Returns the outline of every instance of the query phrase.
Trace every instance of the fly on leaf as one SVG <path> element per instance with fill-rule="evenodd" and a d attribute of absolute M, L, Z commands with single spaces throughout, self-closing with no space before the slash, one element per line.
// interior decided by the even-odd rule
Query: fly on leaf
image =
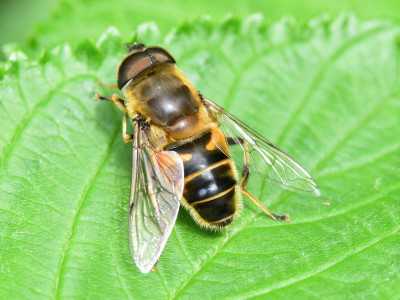
<path fill-rule="evenodd" d="M 117 73 L 117 86 L 123 93 L 125 100 L 115 94 L 111 97 L 106 97 L 96 94 L 96 100 L 105 100 L 113 103 L 124 112 L 123 125 L 123 141 L 133 141 L 132 175 L 129 214 L 129 243 L 132 256 L 141 272 L 148 273 L 157 263 L 175 223 L 181 205 L 185 207 L 199 225 L 213 229 L 226 228 L 238 215 L 243 202 L 240 196 L 244 195 L 250 199 L 273 219 L 289 221 L 289 215 L 276 215 L 263 206 L 245 187 L 249 174 L 255 175 L 285 188 L 318 193 L 317 185 L 309 173 L 298 163 L 288 155 L 219 106 L 203 96 L 177 67 L 174 59 L 164 48 L 150 47 L 137 43 L 127 47 L 129 51 L 120 64 Z M 135 129 L 132 135 L 126 133 L 128 119 Z"/>

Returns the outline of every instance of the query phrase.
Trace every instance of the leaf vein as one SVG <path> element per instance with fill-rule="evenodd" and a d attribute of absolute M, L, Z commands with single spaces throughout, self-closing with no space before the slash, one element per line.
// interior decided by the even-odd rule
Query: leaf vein
<path fill-rule="evenodd" d="M 396 234 L 400 229 L 400 227 L 396 227 L 394 230 L 382 237 L 381 236 L 374 240 L 370 243 L 359 248 L 354 251 L 349 252 L 342 256 L 337 260 L 333 262 L 323 265 L 317 269 L 314 273 L 303 276 L 296 278 L 291 279 L 283 283 L 278 284 L 274 287 L 265 289 L 258 291 L 252 292 L 248 294 L 243 294 L 238 297 L 242 299 L 244 298 L 264 295 L 272 291 L 280 289 L 302 281 L 312 277 L 319 274 L 324 271 L 344 261 L 350 257 L 359 253 L 366 249 L 378 244 L 378 243 L 391 236 Z"/>
<path fill-rule="evenodd" d="M 344 53 L 364 40 L 370 37 L 381 33 L 388 29 L 392 29 L 388 26 L 379 26 L 381 27 L 376 27 L 360 34 L 354 37 L 336 49 L 332 55 L 328 58 L 315 75 L 310 85 L 305 94 L 301 99 L 295 109 L 290 113 L 288 118 L 280 134 L 276 140 L 276 144 L 280 145 L 292 126 L 296 118 L 300 115 L 307 105 L 307 104 L 311 99 L 313 94 L 322 83 L 325 78 L 325 75 L 331 67 L 340 57 Z"/>
<path fill-rule="evenodd" d="M 105 151 L 100 159 L 98 167 L 85 186 L 79 200 L 76 211 L 74 215 L 72 220 L 71 225 L 68 231 L 69 233 L 65 242 L 61 253 L 61 257 L 58 265 L 55 283 L 54 294 L 54 298 L 59 298 L 61 289 L 62 283 L 63 274 L 66 260 L 69 254 L 70 248 L 71 243 L 74 237 L 76 230 L 77 222 L 79 218 L 84 203 L 87 198 L 89 193 L 92 188 L 93 184 L 106 164 L 111 152 L 111 150 L 120 136 L 121 127 L 118 127 L 114 134 L 114 135 Z"/>
<path fill-rule="evenodd" d="M 68 78 L 67 80 L 62 81 L 47 92 L 36 104 L 29 113 L 25 114 L 25 115 L 20 121 L 13 133 L 11 137 L 7 146 L 6 146 L 1 159 L 2 163 L 2 168 L 5 169 L 8 163 L 8 161 L 18 141 L 38 110 L 43 106 L 47 104 L 59 90 L 63 86 L 75 80 L 79 80 L 83 78 L 89 78 L 94 80 L 98 79 L 92 75 L 85 74 L 81 74 L 76 76 Z"/>
<path fill-rule="evenodd" d="M 361 119 L 362 120 L 357 121 L 355 126 L 348 131 L 335 145 L 330 152 L 326 154 L 323 158 L 319 160 L 318 164 L 313 168 L 316 172 L 333 157 L 340 147 L 346 143 L 357 131 L 361 129 L 363 125 L 365 125 L 379 108 L 389 100 L 394 97 L 398 95 L 400 91 L 398 88 L 396 91 L 385 97 L 370 109 Z"/>
<path fill-rule="evenodd" d="M 346 43 L 339 48 L 334 53 L 322 67 L 319 72 L 317 72 L 308 90 L 294 111 L 290 114 L 287 122 L 280 134 L 277 140 L 277 144 L 279 144 L 287 133 L 290 126 L 294 119 L 301 113 L 302 109 L 307 102 L 311 98 L 312 92 L 318 85 L 322 83 L 321 79 L 327 70 L 330 65 L 344 52 L 349 49 L 353 46 L 377 32 L 379 33 L 387 29 L 388 25 L 375 28 L 357 36 Z M 254 220 L 258 215 L 257 213 L 236 232 L 229 237 L 227 237 L 210 257 L 205 260 L 203 264 L 201 264 L 198 270 L 197 270 L 186 279 L 181 286 L 170 299 L 176 298 L 183 290 L 196 274 L 208 264 L 226 244 L 230 238 L 231 238 Z M 230 103 L 223 103 L 228 108 Z M 265 183 L 264 181 L 262 185 L 262 190 L 264 189 Z M 281 193 L 279 193 L 277 197 L 278 198 Z"/>

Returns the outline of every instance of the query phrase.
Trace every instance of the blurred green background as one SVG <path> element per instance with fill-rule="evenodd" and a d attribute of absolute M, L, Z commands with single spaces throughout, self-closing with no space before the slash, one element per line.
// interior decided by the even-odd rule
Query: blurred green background
<path fill-rule="evenodd" d="M 158 26 L 163 34 L 186 21 L 191 21 L 207 13 L 216 22 L 230 13 L 239 17 L 243 17 L 256 12 L 262 13 L 267 23 L 271 23 L 287 15 L 295 17 L 299 22 L 303 22 L 315 16 L 326 13 L 335 16 L 342 12 L 354 12 L 362 20 L 373 18 L 399 18 L 400 1 L 388 0 L 377 1 L 373 0 L 338 0 L 334 1 L 322 0 L 305 0 L 301 1 L 287 0 L 279 0 L 227 1 L 168 0 L 144 1 L 116 0 L 112 1 L 106 0 L 37 0 L 33 1 L 23 0 L 1 0 L 0 5 L 0 45 L 11 43 L 22 44 L 27 52 L 34 53 L 61 41 L 67 41 L 74 44 L 85 38 L 97 39 L 104 30 L 111 25 L 116 26 L 123 36 L 129 37 L 139 24 L 153 20 Z"/>

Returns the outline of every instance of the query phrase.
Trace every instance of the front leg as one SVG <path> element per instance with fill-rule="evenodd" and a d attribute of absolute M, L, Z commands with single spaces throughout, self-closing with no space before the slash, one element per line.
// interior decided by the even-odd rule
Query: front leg
<path fill-rule="evenodd" d="M 118 89 L 118 86 L 114 84 L 111 85 L 102 83 L 103 82 L 98 82 L 98 84 L 106 88 L 117 89 Z"/>
<path fill-rule="evenodd" d="M 129 142 L 133 140 L 133 134 L 127 134 L 127 117 L 128 119 L 127 113 L 125 113 L 123 119 L 122 130 L 122 134 L 123 140 L 125 143 Z"/>
<path fill-rule="evenodd" d="M 133 135 L 131 134 L 127 134 L 127 123 L 128 117 L 125 104 L 125 100 L 121 98 L 117 95 L 113 94 L 111 98 L 106 96 L 102 96 L 97 93 L 96 91 L 95 95 L 94 100 L 97 101 L 103 100 L 104 101 L 110 102 L 114 104 L 120 109 L 124 112 L 124 115 L 122 123 L 122 136 L 123 140 L 125 143 L 129 142 L 133 140 Z"/>
<path fill-rule="evenodd" d="M 103 100 L 104 101 L 110 102 L 114 104 L 120 109 L 124 112 L 126 113 L 126 111 L 125 100 L 121 98 L 116 94 L 113 94 L 111 98 L 106 96 L 101 96 L 97 91 L 95 94 L 94 100 L 97 101 Z"/>

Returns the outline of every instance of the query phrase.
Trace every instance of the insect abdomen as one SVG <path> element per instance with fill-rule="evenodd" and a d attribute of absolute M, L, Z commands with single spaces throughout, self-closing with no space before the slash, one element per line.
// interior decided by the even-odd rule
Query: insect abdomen
<path fill-rule="evenodd" d="M 232 165 L 231 159 L 214 144 L 211 133 L 209 132 L 195 140 L 173 149 L 175 151 L 180 154 L 184 162 L 185 184 L 183 195 L 184 204 L 188 207 L 194 217 L 199 223 L 208 227 L 223 227 L 229 224 L 232 220 L 238 209 L 238 197 L 236 191 L 237 184 L 236 175 Z"/>

